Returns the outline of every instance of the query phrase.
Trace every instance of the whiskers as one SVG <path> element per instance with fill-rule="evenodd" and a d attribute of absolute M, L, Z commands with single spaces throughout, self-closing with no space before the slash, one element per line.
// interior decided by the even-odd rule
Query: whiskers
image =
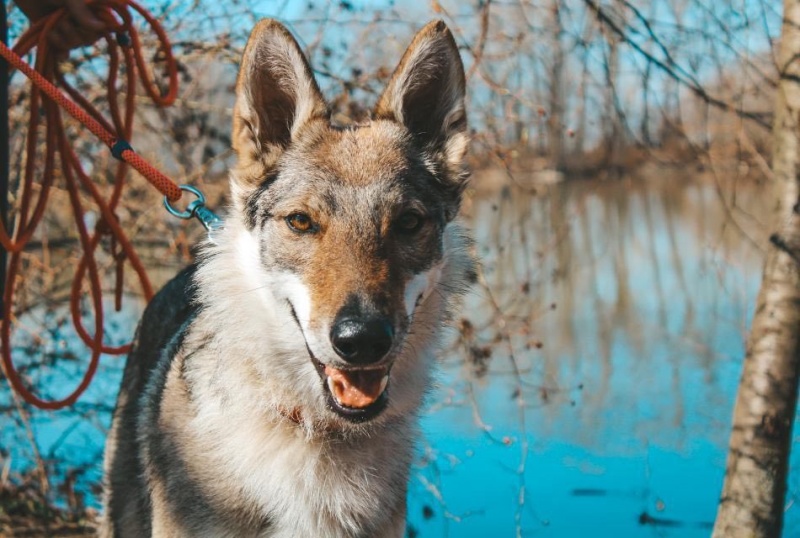
<path fill-rule="evenodd" d="M 234 297 L 235 297 L 255 292 L 269 287 L 269 284 L 263 284 L 265 285 L 258 286 L 254 288 L 244 290 L 239 292 L 233 293 L 229 296 Z"/>

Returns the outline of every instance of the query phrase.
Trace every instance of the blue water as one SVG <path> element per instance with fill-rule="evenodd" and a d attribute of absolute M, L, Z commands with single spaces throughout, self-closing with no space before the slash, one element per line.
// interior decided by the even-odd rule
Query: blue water
<path fill-rule="evenodd" d="M 488 285 L 469 298 L 467 312 L 474 325 L 489 324 L 479 333 L 487 343 L 506 330 L 520 375 L 514 374 L 510 354 L 503 344 L 495 344 L 488 372 L 480 381 L 464 373 L 463 361 L 451 356 L 440 378 L 443 392 L 434 396 L 434 411 L 425 417 L 423 455 L 411 483 L 409 521 L 419 536 L 698 537 L 710 535 L 724 472 L 727 439 L 748 321 L 760 278 L 760 253 L 746 245 L 724 216 L 712 185 L 579 185 L 560 187 L 534 198 L 500 193 L 473 206 L 475 231 Z M 800 518 L 794 505 L 787 508 L 785 537 L 800 533 Z M 492 317 L 487 290 L 507 315 L 504 328 Z M 790 482 L 790 505 L 796 492 L 796 462 Z M 531 337 L 543 346 L 525 348 Z M 522 291 L 524 282 L 530 283 L 528 296 Z M 492 426 L 487 434 L 479 424 Z"/>
<path fill-rule="evenodd" d="M 474 197 L 465 205 L 483 267 L 483 280 L 468 298 L 459 325 L 442 357 L 438 389 L 431 395 L 423 421 L 424 434 L 409 486 L 409 535 L 428 537 L 540 536 L 545 537 L 699 537 L 709 536 L 724 472 L 725 452 L 745 335 L 760 277 L 760 255 L 731 226 L 711 184 L 664 181 L 660 183 L 579 183 L 542 190 L 535 196 L 501 191 Z M 30 422 L 40 451 L 57 477 L 79 467 L 76 479 L 89 504 L 96 504 L 102 444 L 121 369 L 121 359 L 106 357 L 94 385 L 76 409 L 54 413 L 35 412 Z M 29 467 L 33 450 L 24 430 L 11 412 L 0 417 L 0 438 L 13 472 Z M 790 478 L 785 537 L 800 534 L 800 517 L 793 501 L 799 486 L 795 461 Z M 140 304 L 117 316 L 112 338 L 124 341 L 136 320 Z M 39 385 L 61 395 L 67 391 L 64 370 L 38 377 Z M 754 214 L 758 213 L 758 196 L 742 197 L 752 201 Z M 8 393 L 1 393 L 0 405 L 10 404 Z M 762 231 L 753 228 L 747 231 L 757 238 Z"/>

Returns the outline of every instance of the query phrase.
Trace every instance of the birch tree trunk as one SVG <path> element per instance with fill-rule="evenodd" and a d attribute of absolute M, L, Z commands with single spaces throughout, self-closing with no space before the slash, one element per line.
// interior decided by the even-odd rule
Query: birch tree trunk
<path fill-rule="evenodd" d="M 800 117 L 800 0 L 784 0 L 782 34 L 778 56 L 780 77 L 775 111 L 773 169 L 777 197 L 774 209 L 773 235 L 769 244 L 735 407 L 725 479 L 713 534 L 713 538 L 750 537 L 779 537 L 782 529 L 787 475 L 792 429 L 796 410 L 800 359 L 800 209 L 798 205 L 799 183 L 800 136 L 798 121 Z"/>

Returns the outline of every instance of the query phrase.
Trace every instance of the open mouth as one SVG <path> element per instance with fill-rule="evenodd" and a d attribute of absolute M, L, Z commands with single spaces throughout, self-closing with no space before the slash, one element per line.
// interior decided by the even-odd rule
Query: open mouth
<path fill-rule="evenodd" d="M 317 359 L 310 348 L 293 306 L 289 303 L 291 313 L 301 332 L 309 355 L 321 379 L 326 396 L 328 409 L 342 417 L 353 422 L 366 422 L 378 416 L 386 407 L 388 403 L 388 388 L 390 373 L 389 366 L 378 368 L 338 368 L 324 364 Z"/>
<path fill-rule="evenodd" d="M 324 366 L 322 376 L 328 399 L 328 407 L 337 414 L 355 422 L 364 422 L 374 418 L 383 411 L 388 403 L 387 389 L 389 378 L 389 368 L 366 370 L 343 370 L 334 368 L 330 366 Z"/>

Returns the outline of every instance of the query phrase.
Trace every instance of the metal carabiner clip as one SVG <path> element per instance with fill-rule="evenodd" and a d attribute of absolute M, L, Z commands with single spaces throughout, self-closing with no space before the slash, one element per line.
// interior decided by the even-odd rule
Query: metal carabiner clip
<path fill-rule="evenodd" d="M 164 206 L 171 215 L 181 219 L 188 219 L 197 218 L 208 232 L 209 240 L 215 242 L 214 237 L 214 233 L 222 227 L 223 221 L 211 210 L 205 204 L 206 200 L 205 197 L 199 189 L 189 185 L 181 185 L 180 190 L 189 192 L 195 195 L 197 199 L 189 203 L 184 211 L 180 211 L 173 207 L 168 198 L 164 196 Z"/>

